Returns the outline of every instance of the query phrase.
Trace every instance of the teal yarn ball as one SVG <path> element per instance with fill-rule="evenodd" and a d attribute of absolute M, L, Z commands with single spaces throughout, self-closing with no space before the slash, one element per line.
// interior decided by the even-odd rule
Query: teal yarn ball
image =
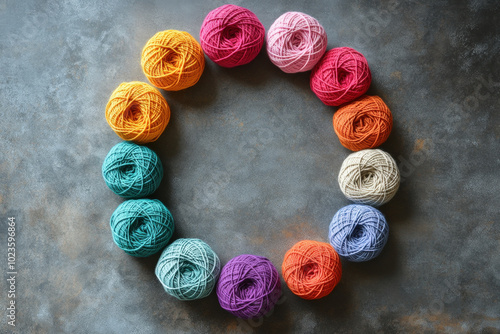
<path fill-rule="evenodd" d="M 174 231 L 174 223 L 172 215 L 160 200 L 144 199 L 139 199 L 137 200 L 128 200 L 120 204 L 111 216 L 110 223 L 113 239 L 120 249 L 124 250 L 127 254 L 138 257 L 146 257 L 155 254 L 164 248 L 171 238 Z"/>
<path fill-rule="evenodd" d="M 200 299 L 206 297 L 211 293 L 215 286 L 220 272 L 220 260 L 210 246 L 200 239 L 185 238 L 176 240 L 164 250 L 157 264 L 155 273 L 167 293 L 180 300 L 191 300 Z"/>
<path fill-rule="evenodd" d="M 107 155 L 102 166 L 102 175 L 108 187 L 116 194 L 127 199 L 132 198 L 140 198 L 148 196 L 157 190 L 163 177 L 163 168 L 161 162 L 156 153 L 147 147 L 138 145 L 131 142 L 121 142 L 113 147 Z"/>

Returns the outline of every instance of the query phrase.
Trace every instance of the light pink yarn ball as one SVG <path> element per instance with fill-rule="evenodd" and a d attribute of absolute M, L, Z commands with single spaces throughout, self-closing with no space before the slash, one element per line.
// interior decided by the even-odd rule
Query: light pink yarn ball
<path fill-rule="evenodd" d="M 287 12 L 280 16 L 270 27 L 267 34 L 267 52 L 271 61 L 282 70 L 287 73 L 294 73 L 307 71 L 312 69 L 325 53 L 327 45 L 327 36 L 325 30 L 316 19 L 306 14 L 299 12 Z"/>

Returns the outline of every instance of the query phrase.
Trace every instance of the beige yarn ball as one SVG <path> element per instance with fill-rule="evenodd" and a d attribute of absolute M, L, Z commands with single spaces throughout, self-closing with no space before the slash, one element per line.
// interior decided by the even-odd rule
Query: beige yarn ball
<path fill-rule="evenodd" d="M 386 203 L 392 199 L 399 188 L 400 182 L 400 173 L 397 164 L 390 154 L 379 149 L 366 149 L 351 154 L 345 159 L 341 167 L 338 177 L 339 186 L 346 197 L 355 203 L 379 206 Z"/>

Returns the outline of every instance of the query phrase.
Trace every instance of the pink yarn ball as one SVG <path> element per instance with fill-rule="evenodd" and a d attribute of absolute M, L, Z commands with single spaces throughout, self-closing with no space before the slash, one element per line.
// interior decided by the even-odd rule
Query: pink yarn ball
<path fill-rule="evenodd" d="M 200 32 L 200 43 L 206 55 L 213 61 L 219 65 L 228 68 L 246 64 L 253 60 L 258 54 L 263 46 L 265 35 L 265 31 L 264 27 L 255 14 L 249 10 L 235 5 L 228 4 L 217 8 L 208 13 L 202 24 Z"/>
<path fill-rule="evenodd" d="M 324 56 L 312 70 L 310 80 L 310 86 L 313 91 L 324 104 L 331 106 L 337 106 L 351 101 L 366 93 L 371 83 L 371 73 L 366 58 L 360 53 L 352 48 L 344 47 L 332 49 L 326 52 Z"/>
<path fill-rule="evenodd" d="M 271 61 L 282 70 L 287 73 L 294 73 L 307 71 L 312 69 L 325 53 L 327 45 L 327 36 L 325 30 L 316 19 L 306 14 L 299 12 L 287 12 L 280 16 L 271 26 L 267 34 L 267 52 Z"/>

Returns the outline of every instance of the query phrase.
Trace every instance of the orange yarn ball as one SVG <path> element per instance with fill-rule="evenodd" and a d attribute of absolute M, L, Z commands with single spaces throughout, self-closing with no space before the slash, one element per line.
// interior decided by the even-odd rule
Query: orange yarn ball
<path fill-rule="evenodd" d="M 285 281 L 292 292 L 302 298 L 310 300 L 322 298 L 331 292 L 341 279 L 342 270 L 339 256 L 332 246 L 327 243 L 307 240 L 303 240 L 295 244 L 285 255 L 282 267 L 282 274 Z"/>
<path fill-rule="evenodd" d="M 141 65 L 144 73 L 150 82 L 157 87 L 169 91 L 178 91 L 192 86 L 197 83 L 203 72 L 205 65 L 204 53 L 199 43 L 187 32 L 175 30 L 166 30 L 155 34 L 145 45 L 142 52 Z"/>
<path fill-rule="evenodd" d="M 170 116 L 170 109 L 167 102 L 158 90 L 143 82 L 126 82 L 120 84 L 111 95 L 106 107 L 106 119 L 108 123 L 118 136 L 127 141 L 133 141 L 140 144 L 156 141 L 162 133 L 169 122 Z"/>
<path fill-rule="evenodd" d="M 365 95 L 343 106 L 334 114 L 333 121 L 334 130 L 343 146 L 353 151 L 359 151 L 365 149 L 377 147 L 387 140 L 392 129 L 393 121 L 392 114 L 390 110 L 380 97 Z"/>

